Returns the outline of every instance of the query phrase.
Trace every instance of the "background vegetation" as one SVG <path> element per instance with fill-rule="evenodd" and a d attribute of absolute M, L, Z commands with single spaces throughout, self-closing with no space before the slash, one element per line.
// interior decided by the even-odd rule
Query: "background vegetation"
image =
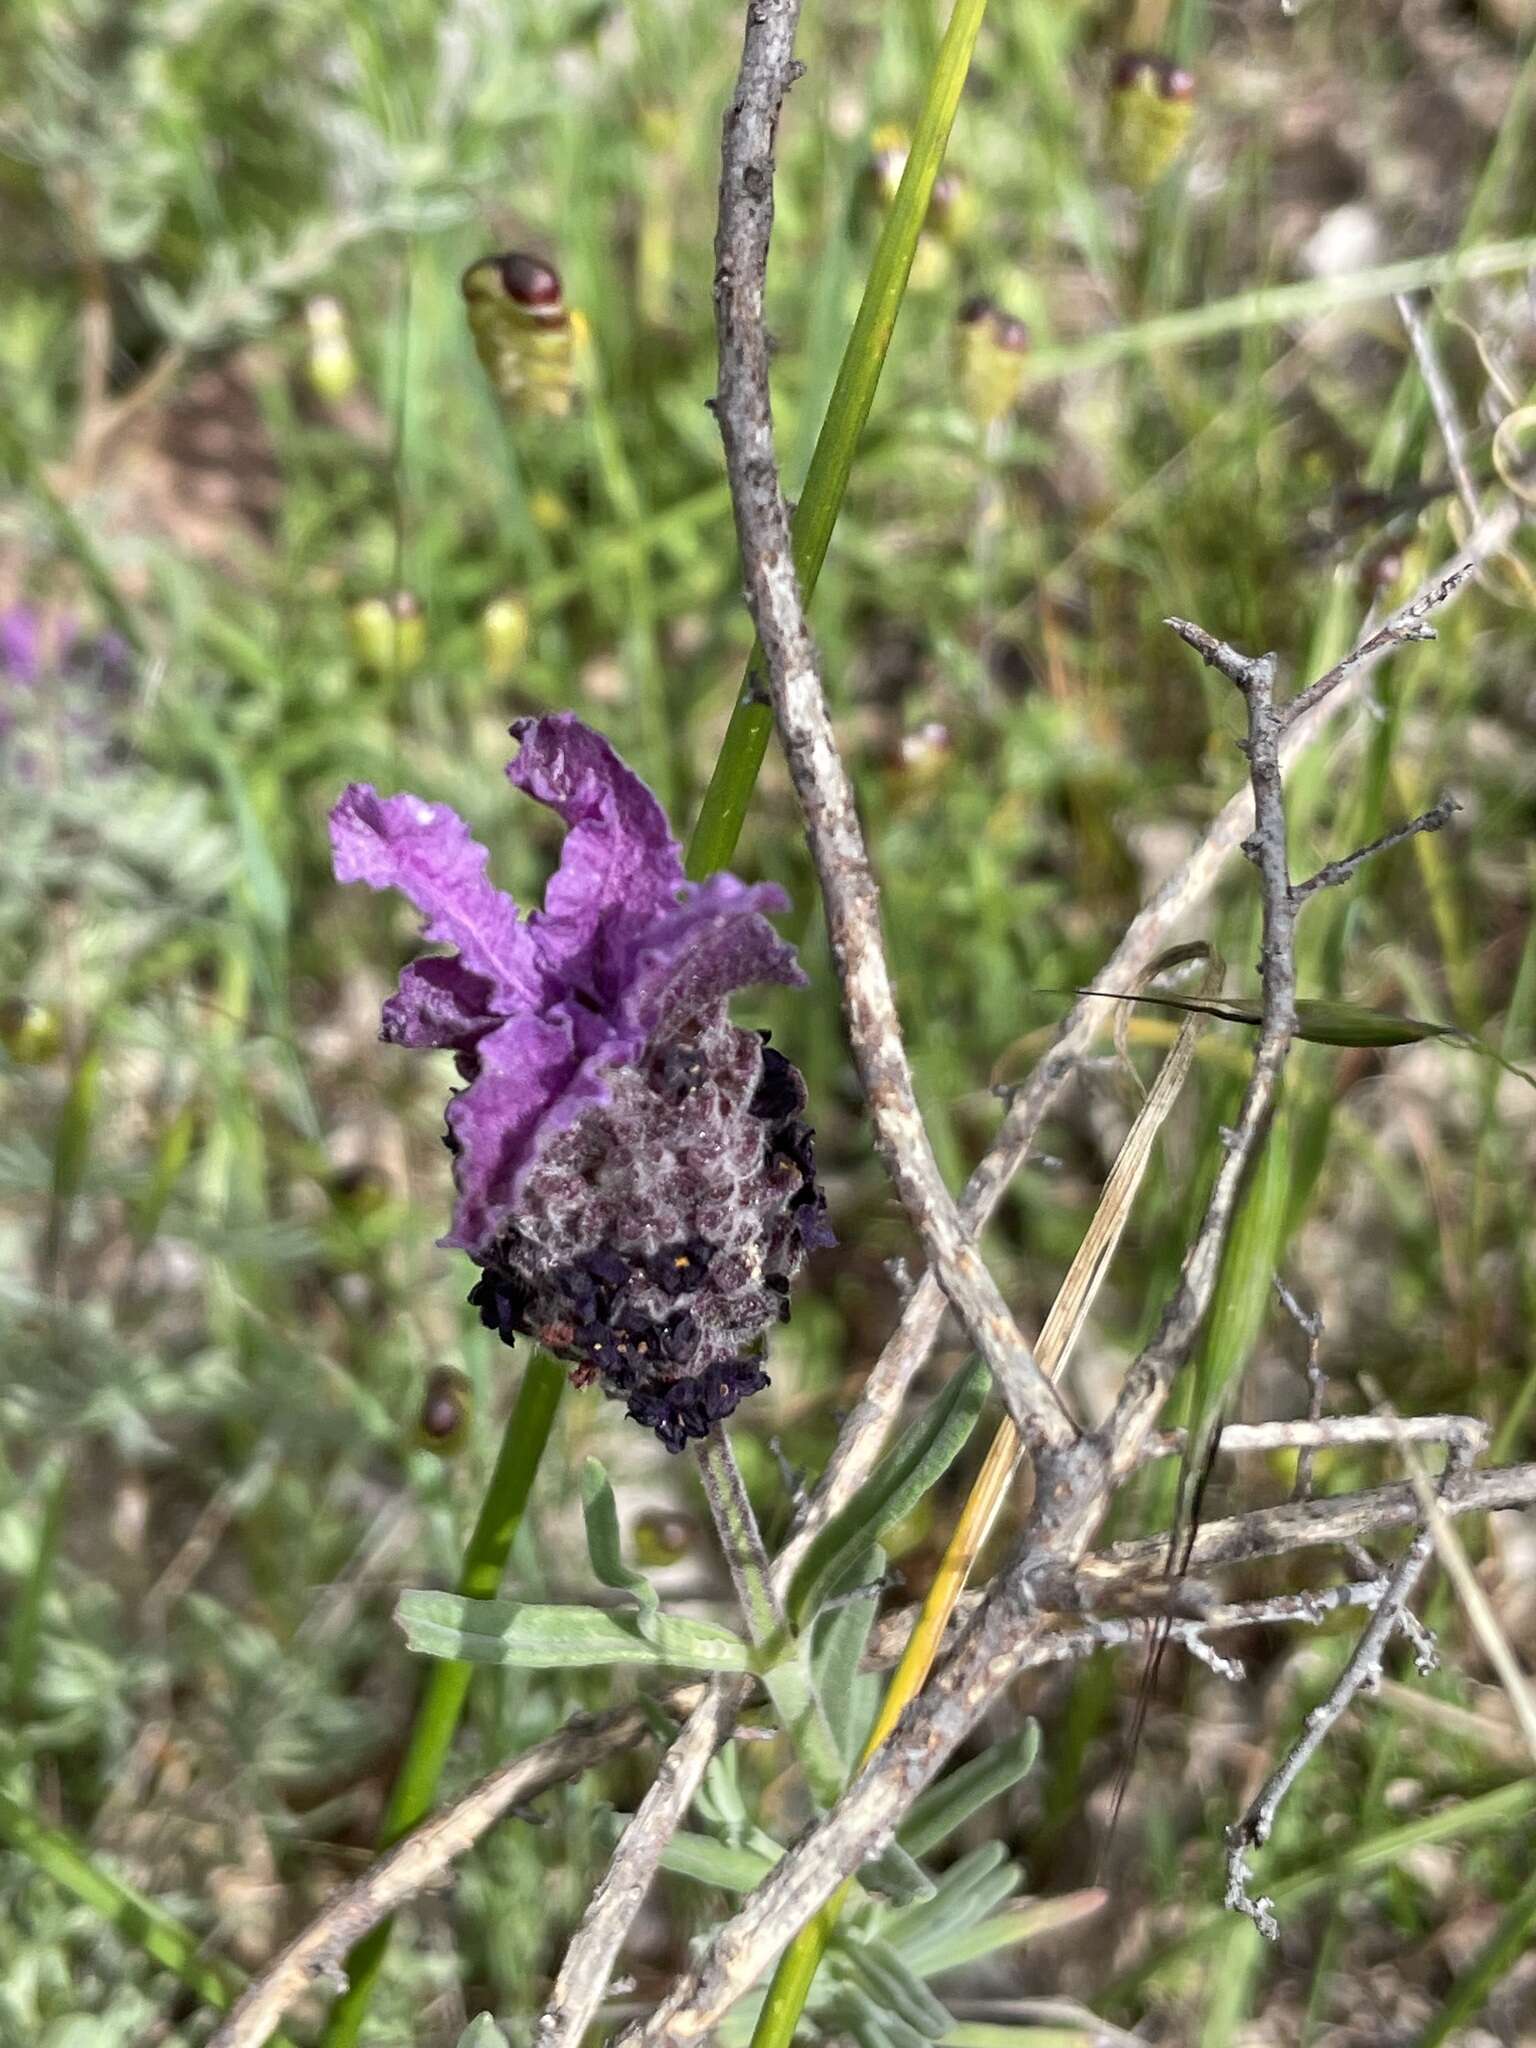
<path fill-rule="evenodd" d="M 740 26 L 716 1 L 13 0 L 0 20 L 4 506 L 0 508 L 0 975 L 8 1049 L 0 1149 L 0 1601 L 6 1634 L 0 1785 L 249 1969 L 366 1860 L 417 1676 L 388 1617 L 398 1587 L 450 1582 L 520 1368 L 463 1310 L 463 1264 L 433 1247 L 447 1213 L 440 1074 L 375 1042 L 378 1004 L 414 936 L 407 912 L 332 884 L 323 816 L 351 778 L 453 801 L 525 902 L 554 846 L 500 780 L 512 715 L 570 705 L 610 734 L 687 824 L 714 756 L 749 641 L 714 421 L 710 273 L 719 122 Z M 995 0 L 950 151 L 964 200 L 928 234 L 815 607 L 832 691 L 882 871 L 894 968 L 931 1126 L 956 1183 L 997 1121 L 992 1079 L 1026 1071 L 1054 1017 L 1236 783 L 1236 708 L 1159 625 L 1175 612 L 1309 675 L 1456 545 L 1444 452 L 1392 302 L 1360 286 L 1375 265 L 1488 249 L 1533 228 L 1531 12 L 1516 0 L 1176 7 L 1129 24 L 1099 6 Z M 1278 1951 L 1218 1913 L 1221 1832 L 1345 1652 L 1345 1630 L 1244 1642 L 1245 1687 L 1169 1658 L 1095 1915 L 944 1984 L 949 2005 L 982 2023 L 1025 1992 L 1070 1992 L 1152 2042 L 1514 2042 L 1531 2037 L 1529 1758 L 1447 1595 L 1430 1596 L 1447 1663 L 1357 1712 L 1290 1802 L 1265 1877 L 1289 1907 Z M 1432 1046 L 1299 1056 L 1284 1271 L 1322 1314 L 1336 1406 L 1372 1375 L 1404 1411 L 1458 1407 L 1492 1422 L 1501 1458 L 1533 1457 L 1532 1096 L 1483 1062 Z M 1374 711 L 1293 780 L 1301 870 L 1454 788 L 1464 817 L 1373 865 L 1307 932 L 1302 985 L 1463 1025 L 1529 1060 L 1536 1020 L 1530 921 L 1536 749 L 1530 561 L 1513 554 L 1377 684 Z M 746 1005 L 808 1072 L 840 1250 L 817 1260 L 737 1443 L 770 1526 L 788 1511 L 771 1445 L 813 1469 L 893 1319 L 908 1237 L 862 1126 L 793 804 L 771 761 L 736 866 L 788 887 L 814 992 Z M 803 473 L 874 240 L 873 133 L 912 118 L 942 21 L 931 0 L 808 6 L 782 158 L 770 309 L 790 488 Z M 650 1761 L 642 1752 L 498 1830 L 402 1931 L 366 2039 L 450 2043 L 470 2014 L 529 2015 Z M 92 2048 L 202 2040 L 207 2012 L 25 1854 L 0 1855 L 0 2043 Z M 688 1468 L 590 1396 L 567 1401 L 514 1566 L 533 1598 L 587 1591 L 575 1473 L 597 1448 L 675 1605 L 725 1593 Z M 1093 1884 L 1138 1670 L 1105 1660 L 1019 1697 L 1043 1723 L 1042 1762 L 971 1834 L 1003 1833 L 1042 1897 Z M 456 281 L 473 256 L 516 245 L 552 256 L 589 326 L 585 405 L 567 426 L 509 427 L 474 361 Z M 1137 1344 L 1176 1267 L 1243 1064 L 1244 1033 L 1213 1032 L 1074 1371 L 1086 1407 Z M 1524 491 L 1521 409 L 1536 377 L 1529 246 L 1436 294 L 1434 323 L 1480 484 Z M 1027 1328 L 1049 1305 L 1134 1105 L 1111 1062 L 1084 1077 L 1001 1214 L 990 1248 Z M 1196 73 L 1198 106 L 1181 161 L 1141 197 L 1114 174 L 1105 99 L 1116 48 L 1151 35 Z M 955 314 L 979 291 L 1029 322 L 1037 349 L 1020 406 L 985 437 L 958 403 Z M 477 1682 L 452 1784 L 602 1698 L 598 1681 Z M 632 2003 L 644 2003 L 718 1900 L 669 1875 L 637 1929 Z M 1518 1649 L 1536 1649 L 1529 1517 L 1477 1535 L 1484 1583 Z M 1298 1413 L 1305 1344 L 1278 1311 L 1260 1332 L 1246 1412 Z M 474 1427 L 449 1461 L 416 1446 L 426 1375 L 447 1361 L 474 1382 Z M 1251 989 L 1252 896 L 1237 876 L 1206 926 Z M 918 1593 L 948 1525 L 941 1494 L 902 1530 L 900 1573 Z M 765 1825 L 781 1817 L 781 1754 L 746 1758 Z M 366 645 L 367 601 L 404 590 L 420 614 Z M 1464 2012 L 1454 1990 L 1501 1927 L 1507 1940 Z M 1290 1473 L 1252 1470 L 1229 1483 L 1270 1500 Z M 1297 281 L 1282 321 L 1243 294 Z M 1361 1456 L 1319 1474 L 1341 1488 L 1380 1469 Z"/>

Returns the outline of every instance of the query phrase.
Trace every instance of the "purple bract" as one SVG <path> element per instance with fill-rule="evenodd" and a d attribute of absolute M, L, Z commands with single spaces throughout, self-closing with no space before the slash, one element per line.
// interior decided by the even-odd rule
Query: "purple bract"
<path fill-rule="evenodd" d="M 7 741 L 3 770 L 26 781 L 38 770 L 45 755 L 62 741 L 86 741 L 104 750 L 110 742 L 113 715 L 128 696 L 134 676 L 128 646 L 114 633 L 86 634 L 68 614 L 46 612 L 20 602 L 0 610 L 0 737 Z"/>
<path fill-rule="evenodd" d="M 569 830 L 542 908 L 527 918 L 487 878 L 488 855 L 449 807 L 353 784 L 331 813 L 337 877 L 402 890 L 425 916 L 425 937 L 456 950 L 409 964 L 383 1011 L 383 1038 L 406 1047 L 451 1049 L 466 1086 L 451 1097 L 446 1117 L 458 1196 L 449 1243 L 485 1269 L 470 1298 L 505 1340 L 527 1333 L 595 1379 L 675 1450 L 767 1382 L 759 1361 L 764 1333 L 787 1313 L 788 1284 L 808 1248 L 830 1241 L 798 1073 L 757 1034 L 732 1026 L 725 1007 L 733 990 L 758 982 L 803 983 L 794 955 L 763 915 L 786 906 L 781 891 L 722 874 L 692 885 L 658 802 L 601 737 L 568 713 L 515 724 L 523 749 L 507 771 L 513 785 L 559 813 Z"/>

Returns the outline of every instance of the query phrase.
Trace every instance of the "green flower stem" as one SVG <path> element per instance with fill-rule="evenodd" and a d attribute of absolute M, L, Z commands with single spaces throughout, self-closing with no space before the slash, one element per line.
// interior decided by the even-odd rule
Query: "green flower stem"
<path fill-rule="evenodd" d="M 794 562 L 805 601 L 813 594 L 842 503 L 858 443 L 869 416 L 986 7 L 986 0 L 957 0 L 932 70 L 897 194 L 885 221 L 792 522 Z M 722 747 L 687 852 L 687 874 L 698 880 L 728 863 L 735 848 L 774 722 L 764 683 L 760 646 L 754 645 Z"/>
<path fill-rule="evenodd" d="M 760 1675 L 783 1728 L 790 1737 L 815 1799 L 824 1807 L 833 1804 L 843 1789 L 845 1770 L 812 1681 L 802 1648 L 793 1638 L 771 1583 L 767 1554 L 735 1457 L 722 1430 L 716 1427 L 698 1446 L 699 1467 L 706 1495 L 754 1648 L 761 1654 Z"/>
<path fill-rule="evenodd" d="M 229 2008 L 242 1985 L 236 1970 L 204 1954 L 199 1939 L 163 1908 L 102 1868 L 68 1833 L 49 1824 L 5 1793 L 0 1791 L 0 1840 L 96 1913 L 125 1942 L 152 1957 L 218 2011 Z M 287 2036 L 273 2035 L 270 2048 L 294 2048 Z"/>
<path fill-rule="evenodd" d="M 565 1369 L 541 1351 L 533 1352 L 506 1428 L 487 1492 L 466 1548 L 456 1590 L 467 1598 L 489 1598 L 496 1595 L 512 1544 L 518 1532 L 566 1381 Z M 441 1773 L 462 1713 L 473 1667 L 466 1662 L 433 1660 L 424 1680 L 406 1751 L 395 1777 L 378 1836 L 379 1849 L 387 1848 L 424 1818 L 433 1805 Z M 390 1938 L 393 1921 L 385 1920 L 358 1943 L 346 1961 L 348 1987 L 333 2006 L 321 2048 L 348 2048 L 357 2041 Z"/>

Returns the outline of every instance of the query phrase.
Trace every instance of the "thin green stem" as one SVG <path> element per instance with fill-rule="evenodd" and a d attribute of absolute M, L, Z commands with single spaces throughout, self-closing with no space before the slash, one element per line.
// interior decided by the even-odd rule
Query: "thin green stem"
<path fill-rule="evenodd" d="M 767 1553 L 737 1461 L 722 1428 L 717 1427 L 698 1445 L 698 1463 L 703 1485 L 753 1645 L 759 1650 L 772 1652 L 782 1646 L 788 1625 L 771 1586 Z"/>
<path fill-rule="evenodd" d="M 162 1907 L 101 1867 L 67 1832 L 49 1824 L 5 1793 L 0 1791 L 0 1840 L 96 1913 L 124 1941 L 150 1956 L 217 2010 L 228 2009 L 242 1985 L 235 1969 L 202 1953 L 198 1939 Z M 288 2037 L 273 2034 L 270 2048 L 294 2048 Z"/>
<path fill-rule="evenodd" d="M 759 1652 L 762 1681 L 782 1725 L 792 1741 L 814 1798 L 824 1807 L 834 1803 L 843 1789 L 845 1773 L 836 1742 L 812 1681 L 803 1646 L 795 1641 L 771 1582 L 768 1557 L 748 1495 L 728 1439 L 718 1427 L 698 1447 L 699 1467 L 706 1495 L 754 1648 Z"/>
<path fill-rule="evenodd" d="M 806 602 L 813 594 L 841 506 L 857 448 L 874 399 L 986 6 L 986 0 L 956 0 L 927 88 L 896 197 L 884 223 L 792 523 L 794 562 Z M 687 874 L 697 880 L 726 865 L 734 851 L 774 722 L 762 675 L 760 647 L 754 645 L 726 734 L 687 852 Z"/>
<path fill-rule="evenodd" d="M 464 1554 L 456 1591 L 468 1598 L 491 1598 L 498 1590 L 509 1552 L 518 1532 L 566 1381 L 563 1367 L 537 1350 L 532 1356 L 507 1425 L 487 1492 Z M 473 1669 L 467 1662 L 433 1661 L 425 1677 L 405 1754 L 398 1769 L 380 1828 L 378 1846 L 385 1849 L 409 1831 L 429 1812 L 461 1716 Z M 393 1923 L 386 1919 L 355 1946 L 346 1963 L 348 1987 L 333 2007 L 321 2048 L 348 2048 L 357 2041 L 387 1949 Z"/>
<path fill-rule="evenodd" d="M 761 2007 L 751 2048 L 762 2048 L 762 2043 L 791 2042 L 838 1918 L 842 1901 L 842 1892 L 801 1928 L 780 1959 Z"/>

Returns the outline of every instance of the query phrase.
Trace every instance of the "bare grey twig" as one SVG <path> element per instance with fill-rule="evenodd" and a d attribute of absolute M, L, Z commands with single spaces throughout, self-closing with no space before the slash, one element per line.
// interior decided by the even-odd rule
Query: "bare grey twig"
<path fill-rule="evenodd" d="M 866 1381 L 859 1401 L 845 1420 L 795 1541 L 804 1544 L 872 1470 L 913 1378 L 922 1368 L 940 1331 L 948 1301 L 932 1272 L 923 1275 L 904 1303 L 900 1321 Z M 1050 1051 L 1011 1094 L 1008 1111 L 990 1148 L 966 1183 L 960 1204 L 961 1221 L 974 1236 L 985 1226 L 1033 1147 L 1038 1130 L 1064 1085 L 1086 1056 L 1112 1005 L 1102 998 L 1088 996 L 1075 1003 Z M 1252 826 L 1252 791 L 1246 781 L 1216 817 L 1189 858 L 1146 903 L 1092 981 L 1095 986 L 1130 984 L 1164 948 L 1182 922 L 1208 898 L 1225 863 Z M 1282 767 L 1315 739 L 1326 721 L 1359 699 L 1375 668 L 1401 642 L 1373 628 L 1329 678 L 1329 688 L 1299 712 L 1291 706 L 1281 738 Z M 1479 523 L 1461 553 L 1427 580 L 1407 607 L 1450 600 L 1476 566 L 1505 548 L 1521 521 L 1519 505 L 1506 497 Z"/>
<path fill-rule="evenodd" d="M 1293 899 L 1300 904 L 1319 891 L 1346 883 L 1371 858 L 1419 834 L 1440 831 L 1463 807 L 1453 796 L 1445 795 L 1429 810 L 1410 821 L 1392 829 L 1345 857 L 1326 864 L 1309 877 L 1293 886 Z"/>
<path fill-rule="evenodd" d="M 1472 575 L 1476 566 L 1505 543 L 1519 521 L 1514 507 L 1508 506 L 1479 526 L 1456 562 L 1350 651 L 1341 661 L 1292 699 L 1284 708 L 1283 723 L 1288 728 L 1309 714 L 1359 673 L 1402 645 L 1435 639 L 1435 631 L 1427 622 L 1429 614 L 1452 599 Z M 1487 543 L 1495 531 L 1503 531 L 1504 538 L 1494 546 Z"/>
<path fill-rule="evenodd" d="M 1226 1455 L 1294 1449 L 1300 1450 L 1407 1443 L 1452 1445 L 1475 1453 L 1487 1446 L 1488 1428 L 1480 1419 L 1458 1413 L 1400 1418 L 1369 1414 L 1229 1424 L 1222 1434 L 1221 1451 Z M 1187 1443 L 1187 1433 L 1180 1428 L 1160 1433 L 1148 1445 L 1148 1457 L 1181 1455 Z"/>
<path fill-rule="evenodd" d="M 1023 1669 L 1037 1637 L 1039 1611 L 1031 1576 L 1043 1568 L 1069 1568 L 1079 1560 L 1115 1488 L 1139 1461 L 1171 1377 L 1185 1359 L 1207 1309 L 1243 1179 L 1269 1121 L 1295 1025 L 1294 917 L 1287 860 L 1273 658 L 1249 661 L 1193 625 L 1178 630 L 1236 681 L 1246 700 L 1255 828 L 1243 847 L 1259 871 L 1263 919 L 1263 1021 L 1250 1079 L 1198 1233 L 1153 1342 L 1132 1367 L 1108 1429 L 1093 1436 L 1033 1431 L 1036 1498 L 1018 1552 L 985 1595 L 951 1656 L 836 1806 L 768 1875 L 648 2021 L 624 2037 L 634 2048 L 700 2041 L 853 1867 L 887 1843 L 900 1817 L 1001 1690 Z M 759 630 L 775 681 L 776 708 L 792 763 L 802 753 L 797 785 L 815 837 L 826 790 L 846 787 L 810 665 L 784 529 L 780 560 L 788 574 L 789 615 L 776 639 L 765 627 L 769 600 L 782 596 L 761 562 Z M 772 501 L 748 504 L 753 517 L 781 516 L 765 393 L 749 379 L 740 392 L 746 432 L 726 449 L 733 471 L 756 438 Z M 866 975 L 885 988 L 876 925 L 857 943 L 837 948 L 853 1022 Z M 841 856 L 863 848 L 841 838 L 853 819 L 850 793 L 845 814 L 835 805 L 825 889 L 829 899 L 863 887 Z M 760 277 L 756 301 L 741 308 L 745 346 L 762 354 Z M 745 551 L 749 523 L 737 504 Z M 722 363 L 728 328 L 722 315 Z"/>
<path fill-rule="evenodd" d="M 1273 1111 L 1295 1024 L 1294 899 L 1287 861 L 1281 758 L 1283 735 L 1391 647 L 1430 635 L 1423 617 L 1457 590 L 1468 571 L 1463 562 L 1282 711 L 1274 702 L 1274 658 L 1250 659 L 1188 622 L 1172 622 L 1185 639 L 1234 682 L 1246 700 L 1254 828 L 1242 846 L 1258 872 L 1263 916 L 1263 1020 L 1250 1079 L 1202 1223 L 1158 1330 L 1128 1375 L 1108 1426 L 1096 1436 L 1038 1450 L 1036 1504 L 1017 1554 L 978 1604 L 952 1655 L 836 1807 L 780 1862 L 648 2021 L 624 2037 L 628 2048 L 700 2041 L 851 1868 L 884 1845 L 905 1810 L 989 1703 L 1031 1659 L 1039 1611 L 1033 1580 L 1076 1564 L 1113 1490 L 1138 1462 L 1173 1374 L 1187 1355 L 1208 1307 L 1243 1180 Z"/>
<path fill-rule="evenodd" d="M 1308 1421 L 1315 1423 L 1321 1421 L 1326 1397 L 1327 1377 L 1320 1363 L 1320 1358 L 1324 1329 L 1320 1313 L 1303 1305 L 1281 1275 L 1277 1274 L 1274 1283 L 1276 1293 L 1287 1313 L 1305 1338 L 1307 1346 L 1305 1373 L 1308 1391 Z M 1311 1494 L 1314 1449 L 1309 1445 L 1300 1451 L 1292 1491 L 1292 1500 L 1303 1500 Z"/>
<path fill-rule="evenodd" d="M 1305 1718 L 1303 1733 L 1242 1818 L 1229 1829 L 1225 1905 L 1251 1919 L 1265 1937 L 1275 1941 L 1280 1933 L 1271 1899 L 1248 1892 L 1249 1852 L 1268 1840 L 1280 1805 L 1297 1778 L 1360 1691 L 1378 1683 L 1386 1647 L 1401 1622 L 1407 1601 L 1433 1551 L 1433 1537 L 1427 1529 L 1417 1535 L 1393 1573 L 1360 1640 L 1326 1699 Z"/>
<path fill-rule="evenodd" d="M 567 1950 L 534 2035 L 536 2048 L 578 2048 L 600 2007 L 618 1955 L 668 1843 L 684 1821 L 712 1757 L 728 1735 L 736 1715 L 754 1689 L 754 1680 L 733 1677 L 713 1680 L 667 1752 L 637 1811 L 631 1816 Z"/>
<path fill-rule="evenodd" d="M 748 606 L 758 633 L 781 742 L 801 806 L 821 886 L 852 1047 L 882 1156 L 942 1286 L 990 1368 L 1025 1442 L 1061 1446 L 1073 1440 L 1075 1426 L 1034 1358 L 966 1229 L 937 1165 L 918 1108 L 881 939 L 878 894 L 849 781 L 832 730 L 793 560 L 789 519 L 775 457 L 763 295 L 773 211 L 774 138 L 780 106 L 797 72 L 791 50 L 799 0 L 755 0 L 748 13 L 742 66 L 725 124 L 714 291 L 719 348 L 718 416 L 745 575 Z"/>
<path fill-rule="evenodd" d="M 1419 1524 L 1423 1512 L 1410 1482 L 1397 1482 L 1346 1496 L 1291 1502 L 1207 1523 L 1197 1533 L 1186 1568 L 1198 1574 L 1303 1549 L 1331 1546 Z M 1522 1509 L 1536 1502 L 1536 1463 L 1470 1473 L 1448 1481 L 1440 1503 L 1446 1514 L 1457 1515 Z M 1085 1583 L 1098 1579 L 1122 1585 L 1133 1578 L 1151 1579 L 1164 1570 L 1167 1552 L 1166 1538 L 1157 1537 L 1116 1544 L 1080 1567 Z"/>

